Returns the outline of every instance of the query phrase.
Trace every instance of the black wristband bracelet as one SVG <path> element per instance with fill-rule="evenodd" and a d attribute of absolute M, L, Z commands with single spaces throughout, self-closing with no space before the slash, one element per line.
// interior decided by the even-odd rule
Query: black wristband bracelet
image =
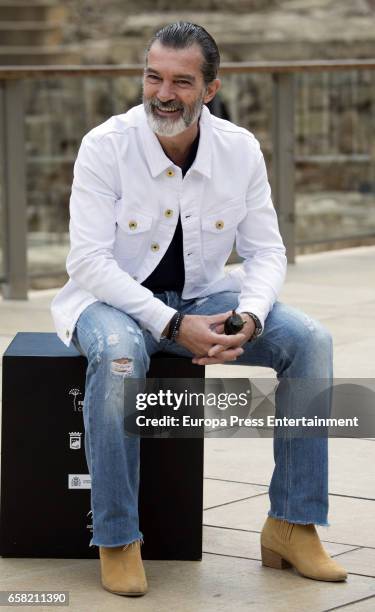
<path fill-rule="evenodd" d="M 168 333 L 166 334 L 166 338 L 169 340 L 171 340 L 172 333 L 177 320 L 178 320 L 180 313 L 178 312 L 176 312 L 171 319 L 169 324 Z"/>
<path fill-rule="evenodd" d="M 254 340 L 262 334 L 263 330 L 262 324 L 261 323 L 258 317 L 254 314 L 250 312 L 246 311 L 245 311 L 241 314 L 247 314 L 253 321 L 255 325 L 255 329 L 254 333 L 250 339 L 250 342 Z"/>
<path fill-rule="evenodd" d="M 173 327 L 171 332 L 170 339 L 173 341 L 175 341 L 178 335 L 181 324 L 184 317 L 185 316 L 181 313 L 178 313 L 178 317 L 176 319 Z"/>

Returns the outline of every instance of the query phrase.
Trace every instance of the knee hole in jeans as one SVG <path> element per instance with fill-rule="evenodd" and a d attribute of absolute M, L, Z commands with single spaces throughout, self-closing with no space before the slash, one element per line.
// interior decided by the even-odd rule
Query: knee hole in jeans
<path fill-rule="evenodd" d="M 117 375 L 127 376 L 131 376 L 134 371 L 134 366 L 133 359 L 129 358 L 123 358 L 119 359 L 111 361 L 111 372 Z"/>

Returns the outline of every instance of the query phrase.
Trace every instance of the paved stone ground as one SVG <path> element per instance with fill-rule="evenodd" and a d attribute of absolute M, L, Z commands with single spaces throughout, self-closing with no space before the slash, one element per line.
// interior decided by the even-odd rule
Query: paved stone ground
<path fill-rule="evenodd" d="M 375 439 L 331 439 L 330 447 L 330 527 L 318 529 L 328 551 L 349 569 L 350 575 L 345 584 L 322 583 L 300 577 L 291 569 L 280 571 L 262 567 L 260 563 L 259 535 L 268 507 L 267 491 L 273 467 L 272 439 L 215 439 L 205 440 L 204 554 L 202 562 L 145 562 L 150 590 L 146 597 L 134 600 L 109 594 L 100 588 L 98 562 L 93 560 L 0 559 L 0 589 L 62 589 L 70 591 L 70 610 L 94 612 L 125 610 L 164 612 L 174 609 L 179 612 L 241 611 L 246 610 L 280 612 L 326 612 L 343 608 L 351 612 L 371 612 L 375 606 Z M 335 347 L 335 376 L 346 378 L 375 378 L 375 364 L 373 356 L 375 333 L 375 246 L 299 257 L 297 265 L 290 267 L 281 299 L 323 322 L 333 332 Z M 17 331 L 53 331 L 48 307 L 55 290 L 31 292 L 29 302 L 0 301 L 0 351 L 3 352 Z M 266 369 L 234 366 L 207 367 L 207 376 L 267 378 L 274 374 Z"/>

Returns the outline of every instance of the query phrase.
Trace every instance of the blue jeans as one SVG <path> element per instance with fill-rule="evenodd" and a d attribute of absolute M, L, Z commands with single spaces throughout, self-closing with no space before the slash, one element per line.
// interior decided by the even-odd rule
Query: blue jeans
<path fill-rule="evenodd" d="M 91 479 L 91 507 L 93 515 L 93 535 L 90 545 L 112 547 L 124 545 L 142 538 L 138 516 L 139 463 L 140 439 L 124 433 L 124 375 L 140 379 L 146 376 L 152 354 L 160 350 L 191 357 L 188 349 L 168 340 L 156 341 L 149 332 L 142 330 L 134 320 L 122 311 L 101 302 L 94 302 L 82 312 L 77 322 L 72 342 L 88 361 L 83 412 L 85 431 L 85 452 Z M 295 309 L 276 302 L 266 320 L 263 334 L 254 341 L 243 346 L 245 352 L 233 363 L 269 367 L 276 371 L 280 383 L 276 395 L 276 417 L 300 415 L 304 413 L 304 394 L 309 395 L 314 379 L 330 381 L 332 377 L 332 337 L 321 324 Z M 326 437 L 303 438 L 274 436 L 274 454 L 275 466 L 269 489 L 270 505 L 269 515 L 295 523 L 327 525 L 328 501 L 328 442 Z M 155 296 L 185 314 L 209 315 L 228 311 L 238 306 L 238 293 L 222 292 L 203 298 L 183 300 L 178 292 L 168 291 Z M 299 394 L 289 383 L 291 379 L 305 379 Z M 123 358 L 129 358 L 129 364 L 118 363 Z"/>

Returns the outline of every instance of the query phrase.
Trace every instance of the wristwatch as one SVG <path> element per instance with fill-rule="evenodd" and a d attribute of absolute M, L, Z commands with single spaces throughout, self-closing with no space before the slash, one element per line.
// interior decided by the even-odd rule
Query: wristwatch
<path fill-rule="evenodd" d="M 258 317 L 253 313 L 246 311 L 245 311 L 240 314 L 246 314 L 252 319 L 255 324 L 255 330 L 249 341 L 251 342 L 261 335 L 263 331 L 263 327 Z"/>

